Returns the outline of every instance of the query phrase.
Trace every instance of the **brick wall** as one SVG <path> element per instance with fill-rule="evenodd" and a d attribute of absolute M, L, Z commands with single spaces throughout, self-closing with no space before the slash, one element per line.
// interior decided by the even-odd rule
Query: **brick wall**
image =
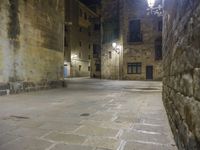
<path fill-rule="evenodd" d="M 168 0 L 164 0 L 164 31 L 163 36 L 164 59 L 164 63 L 163 94 L 163 98 L 164 104 L 166 108 L 171 126 L 173 132 L 179 149 L 194 150 L 200 150 L 200 83 L 200 1 L 194 0 L 184 0 L 180 1 Z"/>
<path fill-rule="evenodd" d="M 64 21 L 64 10 L 63 0 L 59 1 L 45 0 L 46 1 L 24 0 L 0 0 L 0 19 L 1 17 L 0 28 L 0 83 L 3 84 L 10 83 L 10 85 L 15 84 L 11 87 L 16 87 L 20 88 L 20 90 L 26 87 L 41 84 L 45 85 L 50 82 L 54 82 L 63 79 L 63 53 L 64 41 L 63 43 L 64 35 L 63 29 Z"/>

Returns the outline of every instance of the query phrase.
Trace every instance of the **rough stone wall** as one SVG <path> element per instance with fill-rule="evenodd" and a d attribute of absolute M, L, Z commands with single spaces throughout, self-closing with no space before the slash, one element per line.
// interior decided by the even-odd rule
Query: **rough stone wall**
<path fill-rule="evenodd" d="M 123 46 L 124 50 L 123 67 L 123 79 L 136 80 L 146 80 L 146 66 L 151 65 L 153 66 L 153 79 L 156 80 L 161 80 L 162 78 L 162 61 L 155 61 L 155 42 L 156 38 L 161 37 L 163 33 L 158 31 L 158 22 L 160 18 L 155 16 L 148 16 L 146 11 L 147 7 L 146 3 L 145 1 L 129 0 L 124 0 L 124 8 L 123 6 L 124 17 L 122 21 L 121 19 L 123 30 Z M 129 22 L 135 19 L 139 19 L 141 23 L 141 32 L 143 37 L 143 41 L 141 42 L 129 42 Z M 127 63 L 133 63 L 135 62 L 141 62 L 142 64 L 142 69 L 141 74 L 127 74 Z"/>
<path fill-rule="evenodd" d="M 9 83 L 11 89 L 16 90 L 22 90 L 30 86 L 32 87 L 40 84 L 40 86 L 47 86 L 48 83 L 57 81 L 63 79 L 63 61 L 64 63 L 63 54 L 64 44 L 63 40 L 64 36 L 63 34 L 64 16 L 64 0 L 57 1 L 47 0 L 43 1 L 29 0 L 0 0 L 0 16 L 2 21 L 0 23 L 0 61 L 1 59 L 0 68 L 0 82 L 5 83 Z"/>
<path fill-rule="evenodd" d="M 163 90 L 163 99 L 167 112 L 171 126 L 173 132 L 179 149 L 194 150 L 199 150 L 200 148 L 200 83 L 200 16 L 200 1 L 196 0 L 184 0 L 180 1 L 168 0 L 164 0 L 164 31 L 163 35 L 164 37 L 163 41 L 164 55 L 164 67 Z"/>

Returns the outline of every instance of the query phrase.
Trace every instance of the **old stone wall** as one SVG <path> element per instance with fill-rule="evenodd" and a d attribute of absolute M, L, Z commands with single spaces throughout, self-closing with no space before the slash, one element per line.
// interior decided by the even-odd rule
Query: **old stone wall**
<path fill-rule="evenodd" d="M 0 0 L 0 18 L 1 16 L 0 29 L 0 80 L 1 84 L 5 83 L 9 83 L 10 87 L 13 91 L 18 90 L 23 90 L 29 87 L 33 88 L 37 86 L 41 87 L 48 86 L 51 82 L 55 83 L 63 78 L 63 66 L 64 58 L 63 60 L 64 40 L 63 42 L 64 36 L 63 28 L 64 22 L 64 0 L 57 1 L 47 0 L 43 1 L 31 0 Z"/>
<path fill-rule="evenodd" d="M 200 150 L 200 116 L 199 118 L 200 110 L 200 44 L 200 1 L 194 0 L 195 1 L 189 0 L 176 1 L 172 0 L 164 0 L 164 37 L 163 41 L 164 55 L 164 67 L 163 90 L 163 99 L 167 112 L 171 126 L 173 132 L 179 149 L 194 150 Z"/>
<path fill-rule="evenodd" d="M 151 15 L 147 15 L 147 6 L 145 1 L 124 0 L 124 8 L 123 6 L 124 17 L 122 21 L 121 19 L 123 30 L 123 46 L 124 50 L 123 69 L 123 79 L 136 80 L 146 80 L 146 66 L 153 66 L 153 80 L 161 80 L 162 78 L 162 61 L 160 60 L 155 60 L 155 40 L 160 37 L 162 38 L 162 31 L 158 31 L 158 21 L 163 19 L 160 16 L 160 18 L 156 16 Z M 130 21 L 134 20 L 139 18 L 141 25 L 142 42 L 130 42 L 129 39 L 130 32 L 129 29 L 129 25 Z M 142 69 L 141 74 L 128 74 L 127 71 L 127 64 L 130 63 L 135 63 L 139 62 L 142 64 L 141 71 Z"/>
<path fill-rule="evenodd" d="M 162 21 L 162 17 L 157 17 L 154 15 L 147 15 L 147 5 L 146 1 L 128 0 L 114 0 L 107 1 L 102 0 L 102 24 L 103 28 L 102 41 L 102 78 L 113 79 L 138 80 L 147 80 L 146 73 L 146 66 L 152 66 L 153 70 L 153 76 L 152 80 L 162 80 L 162 58 L 158 60 L 155 59 L 155 42 L 157 38 L 162 38 L 162 31 L 158 31 L 158 22 Z M 132 20 L 140 20 L 141 31 L 142 37 L 142 42 L 129 42 L 130 30 L 129 25 Z M 128 73 L 127 68 L 128 63 L 141 63 L 141 73 L 136 74 L 134 73 Z M 115 50 L 111 47 L 113 42 L 116 42 L 121 48 L 119 54 L 116 54 Z M 111 52 L 113 57 L 109 58 L 109 53 Z"/>
<path fill-rule="evenodd" d="M 122 48 L 122 43 L 120 31 L 120 15 L 118 15 L 124 12 L 120 12 L 120 0 L 102 0 L 101 4 L 102 6 L 102 43 L 101 60 L 102 58 L 101 65 L 101 74 L 102 78 L 109 79 L 121 79 L 121 69 L 119 69 L 122 63 L 121 62 L 123 58 L 123 53 L 121 50 L 119 54 L 115 52 L 113 46 L 112 48 L 112 43 L 116 43 L 116 44 L 121 46 Z"/>

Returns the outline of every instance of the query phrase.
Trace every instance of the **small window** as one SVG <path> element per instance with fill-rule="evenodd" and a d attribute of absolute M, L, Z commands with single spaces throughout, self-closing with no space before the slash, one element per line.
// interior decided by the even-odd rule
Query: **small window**
<path fill-rule="evenodd" d="M 155 60 L 162 60 L 162 38 L 159 38 L 155 40 Z"/>
<path fill-rule="evenodd" d="M 141 74 L 141 71 L 142 63 L 128 63 L 127 66 L 127 73 L 130 74 Z"/>
<path fill-rule="evenodd" d="M 87 13 L 85 11 L 84 15 L 84 19 L 87 20 Z"/>
<path fill-rule="evenodd" d="M 94 31 L 99 31 L 101 27 L 100 24 L 95 24 L 94 27 Z"/>
<path fill-rule="evenodd" d="M 79 46 L 81 47 L 82 46 L 82 42 L 80 40 L 79 42 Z"/>
<path fill-rule="evenodd" d="M 109 51 L 109 56 L 110 60 L 112 57 L 112 53 L 113 52 Z"/>
<path fill-rule="evenodd" d="M 90 65 L 89 67 L 88 65 L 88 71 L 92 70 L 91 69 Z"/>
<path fill-rule="evenodd" d="M 162 29 L 163 23 L 161 19 L 159 22 L 158 20 L 158 31 L 162 32 Z"/>
<path fill-rule="evenodd" d="M 95 64 L 96 66 L 96 71 L 101 71 L 101 65 L 99 64 Z"/>
<path fill-rule="evenodd" d="M 67 39 L 65 35 L 64 40 L 64 46 L 67 47 Z"/>
<path fill-rule="evenodd" d="M 79 67 L 79 71 L 81 71 L 82 66 L 80 64 Z"/>
<path fill-rule="evenodd" d="M 83 15 L 82 9 L 80 9 L 79 14 L 80 17 L 84 16 Z"/>

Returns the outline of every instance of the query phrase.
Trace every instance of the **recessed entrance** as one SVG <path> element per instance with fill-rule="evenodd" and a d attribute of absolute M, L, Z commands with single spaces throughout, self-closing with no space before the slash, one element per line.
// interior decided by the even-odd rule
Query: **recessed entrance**
<path fill-rule="evenodd" d="M 149 80 L 153 80 L 153 66 L 146 66 L 146 79 Z"/>

